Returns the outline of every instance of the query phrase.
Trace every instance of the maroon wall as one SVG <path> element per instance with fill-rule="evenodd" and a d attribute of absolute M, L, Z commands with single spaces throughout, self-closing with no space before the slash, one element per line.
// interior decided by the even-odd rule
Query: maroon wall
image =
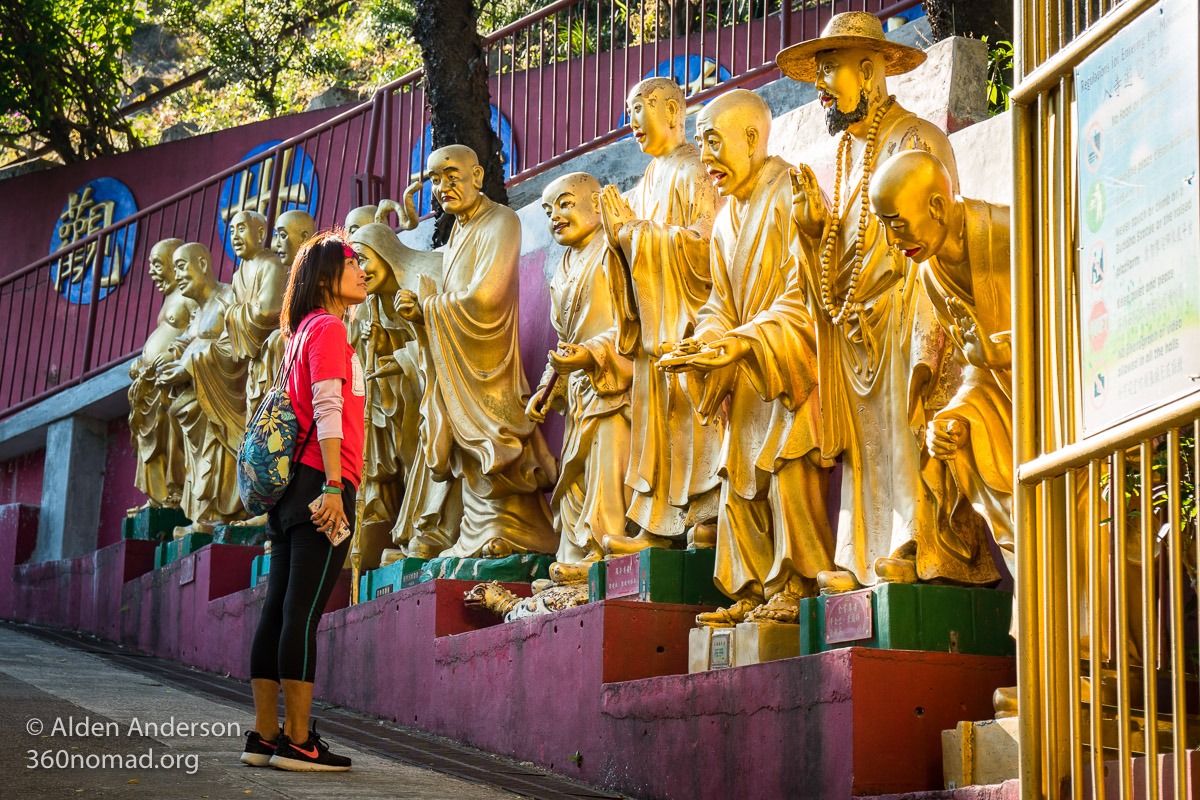
<path fill-rule="evenodd" d="M 290 138 L 319 124 L 345 109 L 332 109 L 286 116 L 120 154 L 12 178 L 0 182 L 0 241 L 6 242 L 5 254 L 0 261 L 0 278 L 49 254 L 51 237 L 68 194 L 94 178 L 112 177 L 129 186 L 140 210 L 238 163 L 246 152 L 265 141 Z"/>
<path fill-rule="evenodd" d="M 42 491 L 45 456 L 45 452 L 43 448 L 0 463 L 0 505 L 19 503 L 40 506 Z"/>

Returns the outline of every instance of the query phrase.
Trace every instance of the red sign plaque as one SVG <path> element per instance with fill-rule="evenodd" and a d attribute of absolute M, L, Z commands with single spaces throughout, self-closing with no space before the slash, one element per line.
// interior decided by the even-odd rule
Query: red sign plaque
<path fill-rule="evenodd" d="M 827 596 L 825 606 L 825 643 L 832 644 L 869 639 L 873 634 L 873 629 L 871 588 Z"/>
<path fill-rule="evenodd" d="M 637 553 L 610 560 L 607 565 L 606 574 L 606 600 L 638 595 L 640 588 L 640 555 Z"/>

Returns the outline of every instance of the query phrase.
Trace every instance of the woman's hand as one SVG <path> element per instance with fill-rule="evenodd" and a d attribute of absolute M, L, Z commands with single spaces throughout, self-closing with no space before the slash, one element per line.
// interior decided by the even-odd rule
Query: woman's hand
<path fill-rule="evenodd" d="M 332 536 L 343 525 L 348 525 L 348 521 L 344 511 L 341 493 L 330 493 L 322 492 L 320 499 L 320 504 L 311 516 L 313 523 L 320 531 L 328 536 Z"/>

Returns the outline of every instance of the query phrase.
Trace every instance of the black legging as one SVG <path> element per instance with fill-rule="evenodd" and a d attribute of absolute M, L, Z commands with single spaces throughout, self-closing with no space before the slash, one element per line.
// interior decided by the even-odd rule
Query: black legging
<path fill-rule="evenodd" d="M 333 590 L 351 544 L 349 537 L 335 548 L 311 520 L 308 506 L 320 493 L 324 480 L 324 473 L 301 463 L 280 501 L 268 515 L 272 545 L 267 594 L 252 645 L 250 666 L 252 679 L 313 681 L 315 676 L 317 626 Z M 355 490 L 347 481 L 341 497 L 350 528 L 354 528 Z"/>

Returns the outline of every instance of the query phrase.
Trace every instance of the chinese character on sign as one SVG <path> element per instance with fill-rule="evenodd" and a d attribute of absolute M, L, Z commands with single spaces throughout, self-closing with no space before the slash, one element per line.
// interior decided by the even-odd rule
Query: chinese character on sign
<path fill-rule="evenodd" d="M 229 221 L 242 210 L 251 210 L 265 215 L 268 209 L 272 187 L 271 183 L 276 159 L 269 157 L 225 179 L 218 198 L 217 223 L 227 254 L 236 261 L 229 235 Z M 277 213 L 298 208 L 316 216 L 319 199 L 319 182 L 314 162 L 300 146 L 287 149 L 283 154 L 279 172 L 281 180 L 277 195 Z M 248 160 L 278 145 L 281 140 L 274 140 L 262 144 L 245 154 L 241 160 Z"/>
<path fill-rule="evenodd" d="M 71 247 L 101 230 L 133 215 L 137 210 L 132 194 L 124 184 L 112 178 L 96 178 L 69 194 L 66 202 L 55 221 L 49 251 L 51 255 L 62 253 L 58 260 L 50 265 L 50 283 L 56 292 L 70 302 L 86 304 L 91 302 L 93 293 L 92 278 L 98 260 L 99 283 L 96 294 L 100 300 L 121 284 L 131 265 L 136 243 L 137 223 L 131 222 L 103 238 L 79 247 Z"/>

